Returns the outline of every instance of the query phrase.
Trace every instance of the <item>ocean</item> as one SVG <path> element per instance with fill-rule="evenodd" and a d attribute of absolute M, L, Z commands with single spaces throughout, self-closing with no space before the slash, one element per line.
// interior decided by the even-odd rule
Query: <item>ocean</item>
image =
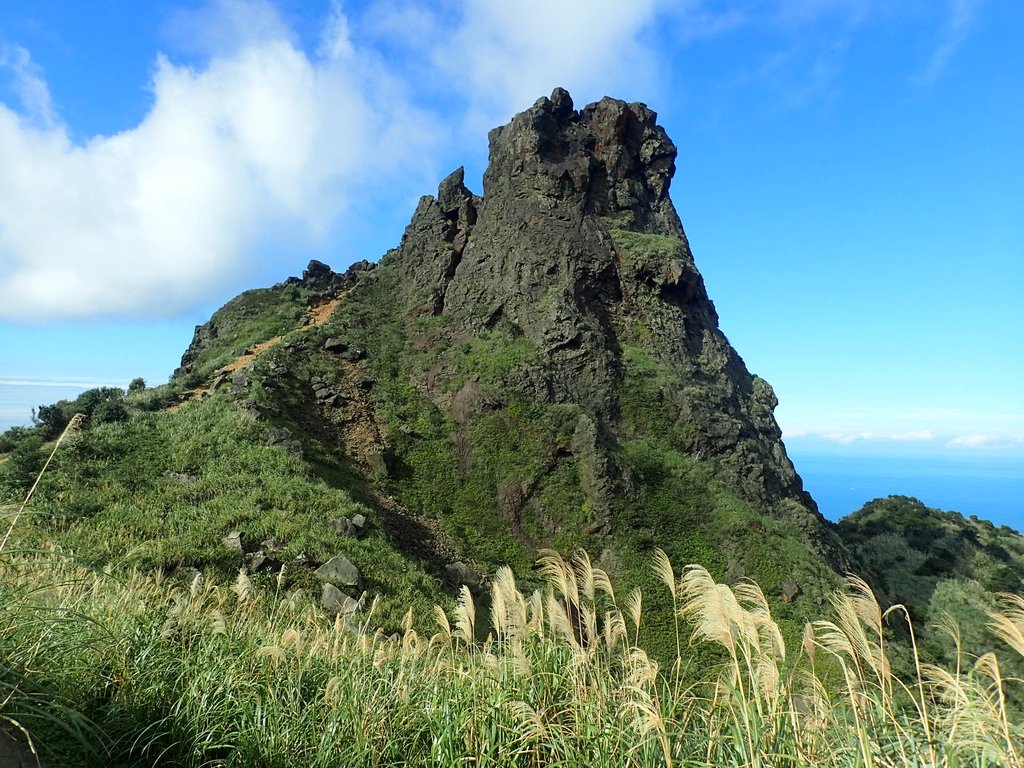
<path fill-rule="evenodd" d="M 964 456 L 935 456 L 919 457 L 824 453 L 807 453 L 791 449 L 789 454 L 807 489 L 815 499 L 823 515 L 830 520 L 837 520 L 858 509 L 871 499 L 893 495 L 915 496 L 928 506 L 976 516 L 1024 532 L 1024 457 Z"/>

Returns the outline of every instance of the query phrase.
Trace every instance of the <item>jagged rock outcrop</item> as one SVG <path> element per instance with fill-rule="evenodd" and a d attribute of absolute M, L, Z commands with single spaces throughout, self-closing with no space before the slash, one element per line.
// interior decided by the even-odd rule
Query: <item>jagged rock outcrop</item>
<path fill-rule="evenodd" d="M 442 180 L 435 196 L 422 197 L 398 247 L 374 266 L 363 262 L 342 274 L 314 261 L 300 278 L 240 295 L 199 328 L 178 372 L 190 387 L 235 399 L 243 413 L 267 422 L 266 438 L 373 500 L 380 528 L 402 552 L 420 558 L 450 585 L 456 562 L 483 574 L 507 563 L 529 564 L 544 547 L 587 547 L 628 571 L 658 545 L 677 562 L 706 562 L 730 579 L 749 575 L 795 605 L 822 597 L 850 562 L 833 528 L 819 515 L 786 454 L 773 412 L 778 402 L 770 384 L 750 373 L 725 337 L 669 195 L 678 150 L 647 106 L 608 98 L 577 110 L 566 90 L 558 89 L 489 134 L 490 159 L 480 196 L 468 189 L 462 167 Z M 340 521 L 336 534 L 352 533 Z"/>
<path fill-rule="evenodd" d="M 836 564 L 843 560 L 841 548 L 788 460 L 774 415 L 776 396 L 766 381 L 751 375 L 722 332 L 669 194 L 678 151 L 647 105 L 606 98 L 577 111 L 567 91 L 558 89 L 489 134 L 490 157 L 481 198 L 468 191 L 461 167 L 441 183 L 437 197 L 422 198 L 399 248 L 384 260 L 402 273 L 403 290 L 421 314 L 443 315 L 454 340 L 495 332 L 528 340 L 536 350 L 536 361 L 505 374 L 499 387 L 545 403 L 575 405 L 583 410 L 570 448 L 581 463 L 581 479 L 590 505 L 605 528 L 612 522 L 616 495 L 630 492 L 631 477 L 614 459 L 619 438 L 634 430 L 627 402 L 637 379 L 661 382 L 650 406 L 663 414 L 680 449 L 713 462 L 738 493 L 776 517 L 800 517 L 806 539 Z M 454 398 L 460 424 L 468 419 L 467 403 L 484 404 L 485 398 Z"/>

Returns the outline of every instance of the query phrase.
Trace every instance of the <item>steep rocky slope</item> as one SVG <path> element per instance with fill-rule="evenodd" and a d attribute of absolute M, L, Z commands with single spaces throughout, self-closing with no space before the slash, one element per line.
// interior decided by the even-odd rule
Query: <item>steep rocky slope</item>
<path fill-rule="evenodd" d="M 170 385 L 130 393 L 109 424 L 95 423 L 79 437 L 39 490 L 34 544 L 57 537 L 90 562 L 105 562 L 128 551 L 127 562 L 144 567 L 212 569 L 229 575 L 240 567 L 289 564 L 285 583 L 316 586 L 311 569 L 339 554 L 363 570 L 362 587 L 385 598 L 377 617 L 393 622 L 410 602 L 426 605 L 465 583 L 479 594 L 486 575 L 509 563 L 528 588 L 539 550 L 583 548 L 625 588 L 644 587 L 645 627 L 653 652 L 672 624 L 671 599 L 650 568 L 654 548 L 664 549 L 675 564 L 702 563 L 721 579 L 757 579 L 794 637 L 852 561 L 832 526 L 819 515 L 786 454 L 773 413 L 777 401 L 769 383 L 751 374 L 724 336 L 669 194 L 677 150 L 648 107 L 607 98 L 578 110 L 560 88 L 490 134 L 490 160 L 480 196 L 467 189 L 461 168 L 442 181 L 435 196 L 422 197 L 399 244 L 375 265 L 363 262 L 340 274 L 315 261 L 302 277 L 240 295 L 199 328 Z M 75 404 L 53 409 L 52 437 Z M 366 523 L 355 537 L 350 522 L 357 516 Z M 238 533 L 262 548 L 249 552 Z"/>
<path fill-rule="evenodd" d="M 775 599 L 819 600 L 850 561 L 833 528 L 819 515 L 787 456 L 772 412 L 777 402 L 769 383 L 751 374 L 723 334 L 669 194 L 677 150 L 649 108 L 608 98 L 577 111 L 568 93 L 559 89 L 490 134 L 490 161 L 479 197 L 467 188 L 461 168 L 442 181 L 436 195 L 422 198 L 399 244 L 372 269 L 365 264 L 341 277 L 315 265 L 311 273 L 255 295 L 279 308 L 343 299 L 324 325 L 301 328 L 256 358 L 225 391 L 302 446 L 305 458 L 339 483 L 357 483 L 400 549 L 434 564 L 486 572 L 507 561 L 525 573 L 540 547 L 587 547 L 608 568 L 646 584 L 650 550 L 662 546 L 676 562 L 702 561 L 724 576 L 758 578 Z M 198 331 L 178 373 L 193 380 L 215 374 L 214 358 L 222 364 L 239 314 L 231 303 Z M 416 546 L 409 522 L 432 526 L 443 548 Z"/>
<path fill-rule="evenodd" d="M 461 168 L 442 182 L 437 197 L 422 200 L 400 247 L 383 265 L 402 274 L 401 300 L 409 305 L 424 300 L 417 311 L 446 318 L 446 340 L 457 341 L 490 333 L 528 341 L 536 359 L 504 375 L 499 386 L 537 402 L 581 408 L 578 445 L 586 457 L 587 499 L 602 525 L 611 525 L 617 495 L 629 491 L 629 479 L 614 462 L 614 446 L 637 428 L 625 388 L 631 377 L 653 375 L 665 379 L 650 407 L 671 422 L 672 442 L 681 452 L 713 460 L 736 491 L 766 512 L 787 517 L 799 506 L 806 510 L 810 537 L 826 551 L 831 539 L 785 453 L 773 414 L 777 401 L 769 383 L 751 375 L 719 329 L 716 311 L 706 292 L 669 194 L 677 150 L 648 107 L 606 98 L 577 112 L 566 91 L 559 89 L 490 134 L 490 158 L 481 199 L 464 187 Z M 436 385 L 423 387 L 442 405 Z M 471 399 L 469 382 L 459 404 Z"/>

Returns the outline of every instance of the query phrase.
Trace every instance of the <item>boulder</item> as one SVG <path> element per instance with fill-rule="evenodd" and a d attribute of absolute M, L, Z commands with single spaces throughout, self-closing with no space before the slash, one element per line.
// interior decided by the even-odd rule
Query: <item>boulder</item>
<path fill-rule="evenodd" d="M 258 550 L 249 554 L 246 559 L 249 571 L 253 573 L 276 570 L 280 567 L 280 563 L 276 558 L 262 550 Z"/>
<path fill-rule="evenodd" d="M 302 444 L 292 436 L 292 433 L 286 428 L 267 428 L 264 432 L 264 436 L 268 443 L 301 458 L 303 453 Z"/>
<path fill-rule="evenodd" d="M 453 588 L 458 589 L 464 585 L 475 595 L 483 594 L 486 590 L 485 578 L 482 574 L 467 563 L 462 561 L 458 561 L 445 566 L 445 579 Z"/>
<path fill-rule="evenodd" d="M 251 377 L 244 371 L 240 371 L 231 378 L 232 386 L 231 391 L 235 394 L 243 394 L 248 390 L 251 385 Z"/>
<path fill-rule="evenodd" d="M 341 536 L 354 538 L 357 534 L 357 530 L 352 520 L 345 516 L 338 516 L 328 521 L 327 526 L 335 533 Z"/>
<path fill-rule="evenodd" d="M 379 450 L 370 450 L 366 452 L 366 460 L 371 472 L 375 477 L 384 478 L 389 475 L 389 452 L 384 449 Z"/>
<path fill-rule="evenodd" d="M 293 565 L 304 568 L 315 567 L 319 565 L 312 555 L 305 551 L 300 551 L 291 561 Z"/>
<path fill-rule="evenodd" d="M 245 419 L 251 421 L 257 421 L 262 415 L 259 410 L 257 402 L 251 398 L 245 398 L 238 401 L 237 405 L 241 412 L 241 416 Z"/>
<path fill-rule="evenodd" d="M 228 548 L 243 554 L 246 550 L 246 535 L 241 531 L 236 530 L 231 532 L 221 540 Z"/>
<path fill-rule="evenodd" d="M 791 602 L 802 593 L 802 590 L 796 582 L 787 580 L 781 583 L 782 599 L 784 603 L 789 603 Z"/>
<path fill-rule="evenodd" d="M 328 613 L 332 615 L 349 616 L 357 612 L 360 608 L 360 603 L 330 583 L 324 583 L 322 586 L 321 603 L 322 608 Z"/>
<path fill-rule="evenodd" d="M 337 555 L 326 562 L 315 571 L 315 576 L 322 581 L 340 588 L 348 588 L 362 591 L 362 581 L 360 571 L 349 559 L 342 555 Z"/>

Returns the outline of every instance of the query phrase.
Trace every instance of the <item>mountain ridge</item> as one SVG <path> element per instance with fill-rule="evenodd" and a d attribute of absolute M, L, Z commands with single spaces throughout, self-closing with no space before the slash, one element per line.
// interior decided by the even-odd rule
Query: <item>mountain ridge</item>
<path fill-rule="evenodd" d="M 631 411 L 651 405 L 675 434 L 673 448 L 718 461 L 720 473 L 741 497 L 776 517 L 803 515 L 806 540 L 839 571 L 847 564 L 846 556 L 789 462 L 772 411 L 778 402 L 768 382 L 750 375 L 722 332 L 669 194 L 677 150 L 646 105 L 607 98 L 576 111 L 568 92 L 558 89 L 489 134 L 491 160 L 480 197 L 466 188 L 462 168 L 441 181 L 436 196 L 423 196 L 398 246 L 383 257 L 379 267 L 401 274 L 400 284 L 391 298 L 406 308 L 408 317 L 434 325 L 418 343 L 449 348 L 470 339 L 486 338 L 529 355 L 481 386 L 478 370 L 463 378 L 449 359 L 412 374 L 412 382 L 439 408 L 450 410 L 459 425 L 454 438 L 464 455 L 469 450 L 467 425 L 478 411 L 494 407 L 496 388 L 536 402 L 579 409 L 568 448 L 579 463 L 582 490 L 593 519 L 585 523 L 591 531 L 610 532 L 617 496 L 634 494 L 634 473 L 617 458 L 618 432 L 630 429 Z M 305 277 L 285 284 L 345 287 L 359 293 L 358 276 L 380 277 L 365 267 L 341 276 L 313 264 Z M 655 404 L 634 404 L 623 390 L 632 374 L 658 381 Z M 177 375 L 188 374 L 210 327 L 201 325 Z M 528 495 L 522 487 L 498 495 Z"/>
<path fill-rule="evenodd" d="M 567 92 L 557 89 L 490 134 L 491 156 L 481 196 L 470 191 L 459 168 L 419 201 L 399 244 L 376 263 L 360 262 L 339 273 L 314 260 L 302 275 L 234 298 L 197 329 L 169 385 L 120 393 L 112 391 L 43 412 L 44 428 L 59 432 L 67 410 L 82 406 L 94 421 L 41 487 L 37 542 L 56 535 L 97 564 L 122 545 L 140 567 L 225 571 L 289 566 L 288 585 L 317 585 L 312 570 L 340 555 L 363 571 L 360 588 L 383 597 L 380 619 L 389 627 L 399 621 L 389 600 L 429 604 L 465 586 L 482 595 L 487 575 L 508 564 L 529 585 L 532 565 L 543 549 L 585 550 L 626 588 L 641 587 L 650 599 L 648 638 L 655 650 L 671 621 L 672 606 L 659 597 L 648 565 L 656 547 L 677 563 L 703 562 L 717 578 L 760 582 L 792 639 L 849 570 L 863 571 L 862 558 L 819 513 L 789 459 L 773 414 L 777 399 L 769 383 L 751 374 L 723 334 L 670 195 L 677 150 L 648 106 L 607 98 L 577 110 Z M 252 457 L 248 464 L 223 459 L 232 449 Z M 123 487 L 100 479 L 113 470 Z M 236 544 L 244 536 L 258 551 Z"/>
<path fill-rule="evenodd" d="M 794 623 L 833 588 L 852 560 L 830 524 L 821 517 L 788 459 L 772 411 L 778 402 L 769 384 L 751 375 L 723 335 L 669 194 L 677 150 L 648 107 L 607 98 L 576 111 L 567 92 L 558 89 L 490 134 L 491 158 L 481 196 L 467 189 L 461 167 L 441 181 L 436 194 L 421 198 L 399 244 L 374 265 L 363 262 L 341 275 L 316 261 L 298 278 L 239 296 L 199 328 L 173 381 L 234 398 L 244 416 L 266 424 L 271 441 L 302 456 L 323 478 L 348 477 L 341 486 L 371 508 L 371 517 L 399 550 L 418 559 L 445 584 L 482 583 L 483 575 L 508 562 L 522 575 L 543 548 L 589 548 L 611 572 L 628 573 L 627 584 L 643 586 L 651 547 L 663 546 L 675 561 L 701 561 L 728 578 L 755 577 L 787 608 Z M 231 329 L 251 327 L 255 314 L 288 319 L 238 347 L 243 336 Z M 225 367 L 270 338 L 281 339 L 229 378 Z M 338 310 L 322 324 L 310 324 L 309 309 L 335 301 Z"/>

